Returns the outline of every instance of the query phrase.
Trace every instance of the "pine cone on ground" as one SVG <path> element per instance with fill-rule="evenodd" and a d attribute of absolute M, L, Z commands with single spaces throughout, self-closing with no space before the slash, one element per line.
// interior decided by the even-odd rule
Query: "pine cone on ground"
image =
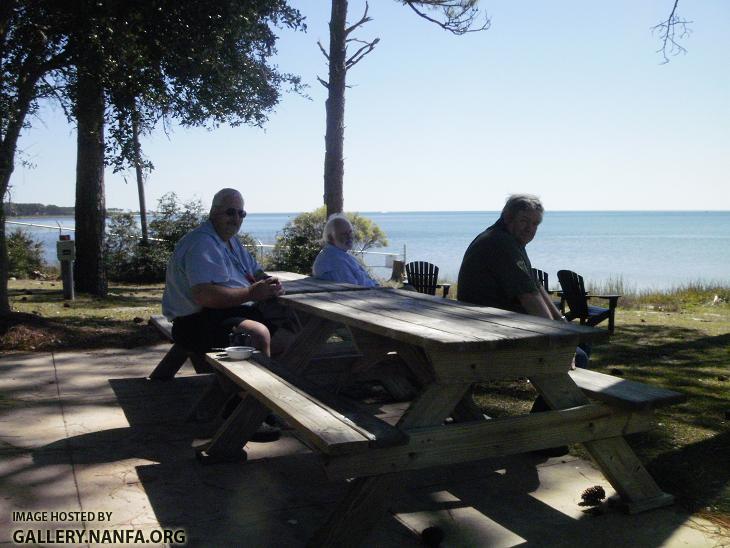
<path fill-rule="evenodd" d="M 590 487 L 583 491 L 581 495 L 582 501 L 581 505 L 588 506 L 598 506 L 606 497 L 605 490 L 599 485 L 595 485 L 597 486 Z"/>

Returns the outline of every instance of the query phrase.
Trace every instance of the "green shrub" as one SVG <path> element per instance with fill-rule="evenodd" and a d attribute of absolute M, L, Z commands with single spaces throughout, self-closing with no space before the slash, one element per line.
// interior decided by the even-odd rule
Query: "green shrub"
<path fill-rule="evenodd" d="M 109 279 L 113 281 L 120 281 L 136 283 L 145 283 L 164 281 L 166 265 L 170 252 L 164 242 L 151 241 L 145 246 L 141 241 L 141 231 L 133 214 L 129 213 L 113 214 L 108 228 L 105 246 L 105 260 Z"/>
<path fill-rule="evenodd" d="M 105 256 L 108 276 L 111 280 L 138 283 L 164 282 L 167 262 L 179 239 L 202 222 L 204 217 L 202 203 L 198 200 L 180 204 L 175 193 L 170 192 L 162 196 L 158 203 L 158 210 L 153 219 L 149 224 L 149 240 L 147 244 L 141 243 L 141 231 L 134 216 L 130 213 L 117 214 L 112 216 L 107 233 Z"/>
<path fill-rule="evenodd" d="M 300 214 L 286 224 L 281 233 L 277 238 L 273 252 L 271 268 L 275 270 L 282 270 L 310 274 L 312 265 L 322 246 L 322 233 L 326 220 L 326 208 L 322 206 L 314 211 Z M 369 248 L 387 246 L 387 239 L 385 233 L 372 221 L 356 213 L 345 214 L 353 225 L 354 250 L 365 251 Z"/>
<path fill-rule="evenodd" d="M 161 245 L 171 253 L 178 241 L 187 233 L 201 224 L 205 218 L 202 203 L 199 199 L 180 204 L 174 191 L 163 195 L 158 202 L 158 208 L 153 220 L 149 224 L 149 237 L 162 240 Z"/>
<path fill-rule="evenodd" d="M 201 224 L 205 218 L 202 203 L 198 200 L 180 204 L 175 193 L 167 193 L 158 201 L 158 211 L 149 225 L 149 241 L 146 245 L 141 242 L 141 230 L 134 215 L 130 213 L 115 214 L 110 219 L 105 246 L 105 258 L 109 280 L 136 283 L 164 282 L 167 263 L 178 241 L 187 233 Z M 256 253 L 256 240 L 248 234 L 240 234 L 239 239 L 251 253 Z"/>
<path fill-rule="evenodd" d="M 34 271 L 40 271 L 44 268 L 43 255 L 43 245 L 41 242 L 34 240 L 30 232 L 22 229 L 17 229 L 9 234 L 6 241 L 9 264 L 8 276 L 19 278 L 29 278 Z"/>

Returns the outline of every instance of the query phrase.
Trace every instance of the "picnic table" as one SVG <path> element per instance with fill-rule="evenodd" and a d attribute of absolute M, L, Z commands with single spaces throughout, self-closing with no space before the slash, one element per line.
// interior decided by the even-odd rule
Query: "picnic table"
<path fill-rule="evenodd" d="M 653 406 L 682 400 L 676 393 L 583 370 L 570 371 L 571 359 L 579 342 L 593 342 L 608 336 L 601 330 L 394 289 L 376 288 L 356 291 L 332 291 L 283 295 L 277 301 L 306 316 L 306 321 L 290 348 L 275 363 L 262 357 L 242 362 L 229 361 L 213 353 L 206 357 L 223 378 L 241 392 L 242 401 L 200 455 L 217 461 L 240 457 L 244 445 L 270 409 L 284 417 L 308 445 L 321 455 L 321 464 L 331 480 L 353 478 L 347 495 L 310 542 L 315 545 L 358 545 L 384 513 L 391 491 L 398 487 L 398 472 L 508 455 L 581 442 L 632 512 L 670 504 L 674 498 L 661 491 L 622 436 L 651 428 Z M 395 426 L 380 420 L 370 412 L 306 380 L 306 372 L 319 347 L 342 325 L 347 326 L 359 348 L 367 348 L 368 360 L 395 350 L 418 381 L 418 393 Z M 469 392 L 477 382 L 527 377 L 552 410 L 545 412 L 491 419 L 474 412 Z M 600 393 L 602 401 L 589 401 L 589 397 Z"/>

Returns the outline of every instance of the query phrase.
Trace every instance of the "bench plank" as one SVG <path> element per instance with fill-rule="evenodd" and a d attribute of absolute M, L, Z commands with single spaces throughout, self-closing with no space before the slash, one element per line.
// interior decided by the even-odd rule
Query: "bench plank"
<path fill-rule="evenodd" d="M 571 377 L 581 389 L 594 399 L 606 402 L 621 407 L 632 409 L 646 410 L 668 405 L 686 402 L 686 395 L 663 388 L 624 379 L 594 371 L 578 368 L 569 372 Z"/>
<path fill-rule="evenodd" d="M 355 405 L 334 394 L 328 393 L 315 386 L 296 386 L 307 382 L 295 377 L 272 362 L 267 366 L 252 359 L 244 361 L 228 361 L 209 353 L 206 358 L 211 365 L 292 425 L 307 442 L 325 454 L 341 454 L 363 450 L 371 446 L 388 446 L 406 442 L 407 436 L 398 429 L 355 407 Z"/>
<path fill-rule="evenodd" d="M 173 341 L 171 332 L 172 328 L 172 323 L 165 317 L 161 315 L 154 315 L 150 317 L 150 318 L 148 323 L 157 329 L 161 335 L 162 335 L 166 338 L 171 342 Z"/>

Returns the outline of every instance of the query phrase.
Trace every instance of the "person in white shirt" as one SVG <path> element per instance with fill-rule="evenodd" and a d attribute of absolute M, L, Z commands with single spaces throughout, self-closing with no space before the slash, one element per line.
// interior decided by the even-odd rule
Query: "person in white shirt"
<path fill-rule="evenodd" d="M 364 266 L 354 257 L 348 253 L 353 247 L 353 228 L 349 220 L 340 213 L 331 215 L 325 225 L 323 232 L 323 240 L 325 245 L 316 258 L 312 267 L 312 273 L 315 278 L 338 282 L 344 282 L 367 287 L 377 287 L 379 284 L 371 278 Z"/>
<path fill-rule="evenodd" d="M 162 304 L 163 314 L 173 323 L 172 336 L 174 341 L 184 347 L 197 352 L 205 352 L 215 347 L 227 347 L 230 333 L 245 332 L 252 336 L 254 346 L 266 354 L 270 354 L 270 330 L 265 324 L 262 315 L 253 304 L 281 294 L 283 290 L 278 278 L 267 276 L 254 257 L 249 254 L 236 237 L 246 215 L 242 195 L 236 189 L 224 188 L 214 196 L 208 221 L 184 236 L 178 243 L 168 264 Z"/>

